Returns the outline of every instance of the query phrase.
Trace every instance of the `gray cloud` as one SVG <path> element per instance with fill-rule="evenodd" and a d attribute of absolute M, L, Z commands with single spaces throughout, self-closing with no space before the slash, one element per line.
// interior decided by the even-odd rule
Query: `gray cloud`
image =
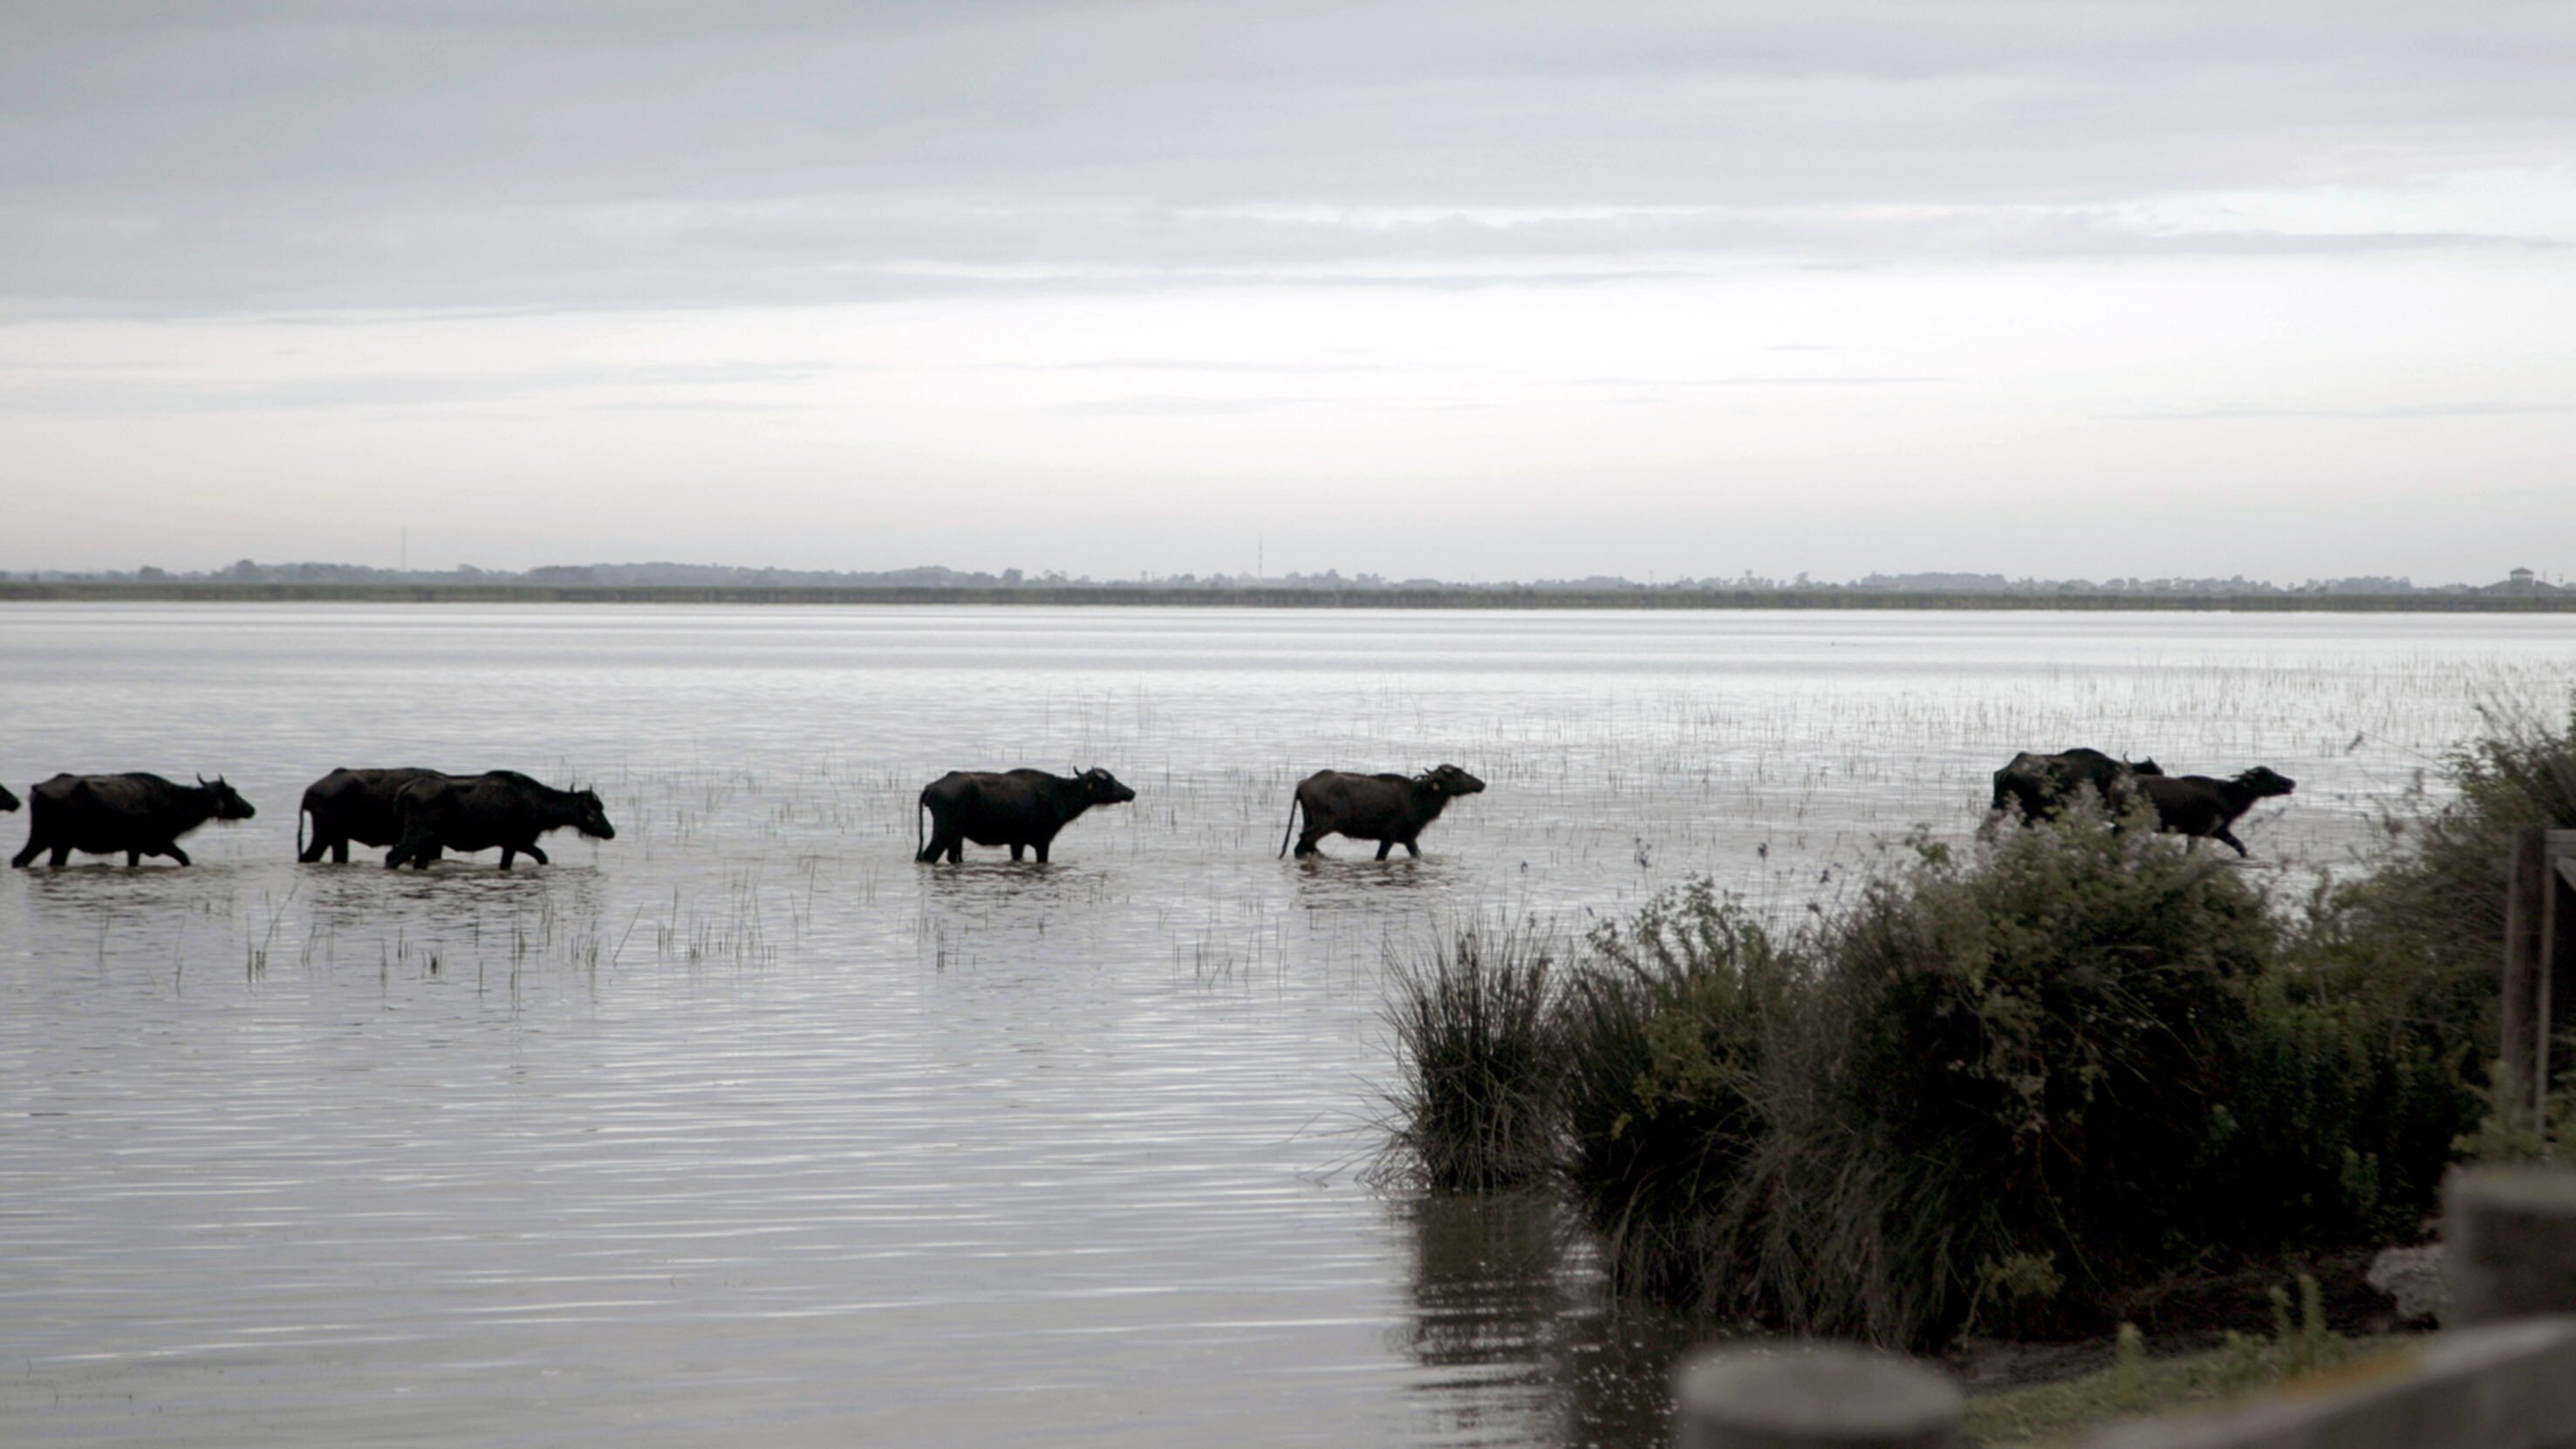
<path fill-rule="evenodd" d="M 1287 4 L 506 4 L 207 2 L 15 8 L 0 24 L 0 296 L 14 311 L 172 313 L 249 308 L 702 305 L 1263 281 L 1468 286 L 1650 274 L 1712 256 L 1765 255 L 1838 265 L 1917 256 L 2248 255 L 2557 243 L 2506 231 L 2148 229 L 2116 208 L 2180 190 L 2416 182 L 2467 167 L 2556 162 L 2576 135 L 2576 12 L 2553 6 L 1886 4 L 1572 7 L 1533 3 L 1347 8 Z"/>

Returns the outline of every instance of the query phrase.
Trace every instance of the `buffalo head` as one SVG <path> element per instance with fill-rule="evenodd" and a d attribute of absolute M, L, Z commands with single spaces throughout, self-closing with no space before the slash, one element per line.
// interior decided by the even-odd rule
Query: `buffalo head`
<path fill-rule="evenodd" d="M 577 813 L 573 824 L 579 833 L 590 838 L 604 840 L 615 838 L 615 829 L 606 816 L 602 802 L 594 790 L 582 789 L 571 794 Z"/>
<path fill-rule="evenodd" d="M 2295 788 L 2295 781 L 2274 771 L 2268 767 L 2258 765 L 2236 776 L 2234 781 L 2258 799 L 2291 794 Z"/>
<path fill-rule="evenodd" d="M 1467 795 L 1482 792 L 1485 788 L 1484 782 L 1453 764 L 1444 763 L 1416 777 L 1417 782 L 1444 796 Z"/>
<path fill-rule="evenodd" d="M 4 786 L 0 786 L 0 813 L 15 811 L 21 808 L 21 801 Z"/>
<path fill-rule="evenodd" d="M 2150 757 L 2124 763 L 2126 768 L 2132 775 L 2151 776 L 2163 776 L 2166 772 Z"/>
<path fill-rule="evenodd" d="M 1132 802 L 1136 796 L 1134 790 L 1118 781 L 1105 769 L 1095 767 L 1078 773 L 1077 778 L 1084 788 L 1086 800 L 1090 803 L 1103 805 Z"/>
<path fill-rule="evenodd" d="M 209 782 L 200 774 L 197 779 L 200 787 L 211 792 L 214 803 L 213 818 L 219 821 L 233 821 L 253 818 L 256 809 L 220 776 Z"/>

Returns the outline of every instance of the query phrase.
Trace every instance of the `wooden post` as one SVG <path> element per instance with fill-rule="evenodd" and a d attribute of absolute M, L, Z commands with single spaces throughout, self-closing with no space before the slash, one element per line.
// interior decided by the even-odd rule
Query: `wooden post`
<path fill-rule="evenodd" d="M 2546 948 L 2556 882 L 2548 858 L 2548 830 L 2535 826 L 2515 829 L 2507 883 L 2505 955 L 2502 980 L 2501 1081 L 2498 1096 L 2518 1115 L 2527 1109 L 2536 1123 L 2547 1091 L 2548 1002 Z"/>
<path fill-rule="evenodd" d="M 2543 1090 L 2556 1071 L 2551 1054 L 2565 1044 L 2567 1034 L 2576 1027 L 2576 907 L 2576 851 L 2576 830 L 2552 829 L 2544 833 L 2544 853 L 2546 861 L 2541 928 L 2541 968 L 2536 1013 L 2541 1038 L 2536 1058 Z"/>
<path fill-rule="evenodd" d="M 1954 1443 L 1965 1406 L 1962 1391 L 1947 1374 L 1905 1357 L 1842 1343 L 1732 1345 L 1703 1351 L 1682 1364 L 1676 1374 L 1675 1449 L 1945 1449 Z"/>

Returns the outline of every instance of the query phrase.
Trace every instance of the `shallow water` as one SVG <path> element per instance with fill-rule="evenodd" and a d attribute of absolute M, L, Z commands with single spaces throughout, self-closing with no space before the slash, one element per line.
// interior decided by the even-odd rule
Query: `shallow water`
<path fill-rule="evenodd" d="M 2264 867 L 2328 865 L 2369 844 L 2374 811 L 2409 804 L 2482 695 L 2555 701 L 2576 669 L 2576 621 L 2545 617 L 1313 613 L 1080 610 L 127 606 L 0 606 L 0 773 L 19 786 L 60 769 L 225 773 L 262 813 L 188 838 L 195 867 L 85 863 L 0 877 L 0 1433 L 7 1442 L 693 1444 L 744 1431 L 776 1443 L 1651 1443 L 1665 1362 L 1686 1325 L 1605 1310 L 1543 1203 L 1422 1201 L 1357 1182 L 1389 1053 L 1377 1015 L 1385 954 L 1483 914 L 1584 923 L 1695 873 L 1784 915 L 1838 899 L 1881 842 L 1920 824 L 1964 836 L 2012 751 L 2086 743 L 2212 774 L 2266 762 L 2302 783 L 2239 827 Z M 509 767 L 601 789 L 619 838 L 554 837 L 552 867 L 498 873 L 490 853 L 425 874 L 293 863 L 296 797 L 331 766 Z M 912 865 L 914 793 L 943 769 L 1107 766 L 1139 793 L 1072 826 L 1048 867 Z M 1422 860 L 1275 860 L 1293 780 L 1319 766 L 1416 770 L 1446 758 L 1488 781 L 1427 833 Z"/>

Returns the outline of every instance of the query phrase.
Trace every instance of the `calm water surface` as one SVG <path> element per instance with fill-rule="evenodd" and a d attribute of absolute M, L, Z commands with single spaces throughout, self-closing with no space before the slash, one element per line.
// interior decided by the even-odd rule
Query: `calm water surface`
<path fill-rule="evenodd" d="M 2576 619 L 2338 616 L 1261 613 L 1080 610 L 18 606 L 0 606 L 0 779 L 122 769 L 229 775 L 262 814 L 188 839 L 197 866 L 81 864 L 0 878 L 0 1439 L 10 1443 L 693 1445 L 745 1434 L 785 1444 L 1650 1444 L 1677 1324 L 1605 1310 L 1544 1204 L 1420 1200 L 1359 1183 L 1389 1052 L 1378 1017 L 1385 956 L 1480 915 L 1586 921 L 1696 873 L 1786 915 L 1838 899 L 1882 842 L 1918 824 L 1963 836 L 2011 751 L 2087 743 L 2210 774 L 2266 762 L 2302 783 L 2238 828 L 2285 886 L 2368 845 L 2375 811 L 2409 804 L 2482 695 L 2555 700 L 2576 671 Z M 296 797 L 331 766 L 513 767 L 602 790 L 620 838 L 553 840 L 554 866 L 499 874 L 489 853 L 422 875 L 293 863 Z M 913 794 L 943 769 L 1108 766 L 1139 798 L 1073 825 L 1048 866 L 915 867 Z M 1315 767 L 1416 770 L 1445 759 L 1489 781 L 1432 829 L 1421 861 L 1276 861 L 1292 782 Z"/>

